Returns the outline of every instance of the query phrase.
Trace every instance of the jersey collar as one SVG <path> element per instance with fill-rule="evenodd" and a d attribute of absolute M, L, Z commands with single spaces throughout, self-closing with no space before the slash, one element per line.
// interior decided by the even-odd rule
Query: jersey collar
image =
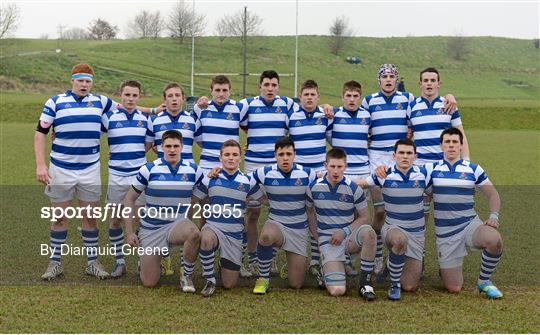
<path fill-rule="evenodd" d="M 429 109 L 433 109 L 433 107 L 435 103 L 440 101 L 441 100 L 441 96 L 439 95 L 434 98 L 432 102 L 431 102 L 426 98 L 422 96 L 420 97 L 423 102 L 427 105 Z"/>
<path fill-rule="evenodd" d="M 222 175 L 228 179 L 229 180 L 234 180 L 239 173 L 240 172 L 238 168 L 232 175 L 229 175 L 222 167 L 221 171 Z"/>
<path fill-rule="evenodd" d="M 443 164 L 444 164 L 448 167 L 450 171 L 454 171 L 456 167 L 462 163 L 463 161 L 464 160 L 460 159 L 453 164 L 453 165 L 448 162 L 447 160 L 443 159 Z"/>
<path fill-rule="evenodd" d="M 218 112 L 222 112 L 227 105 L 229 104 L 230 100 L 226 100 L 221 106 L 218 106 L 214 101 L 213 99 L 210 103 L 210 105 L 213 105 L 215 107 Z"/>

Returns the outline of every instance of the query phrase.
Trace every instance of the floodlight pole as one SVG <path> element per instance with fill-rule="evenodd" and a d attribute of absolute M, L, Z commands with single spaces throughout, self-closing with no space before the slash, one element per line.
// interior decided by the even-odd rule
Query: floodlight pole
<path fill-rule="evenodd" d="M 248 76 L 247 69 L 247 6 L 244 7 L 243 34 L 243 95 L 244 99 L 246 97 L 247 81 L 247 74 Z"/>
<path fill-rule="evenodd" d="M 298 76 L 298 0 L 296 0 L 296 21 L 295 40 L 295 72 L 294 91 L 294 97 L 297 97 Z"/>
<path fill-rule="evenodd" d="M 194 72 L 195 52 L 194 54 L 195 40 L 194 28 L 195 22 L 195 0 L 193 0 L 192 5 L 192 18 L 191 29 L 192 45 L 191 49 L 192 53 L 191 72 L 191 96 L 194 96 Z"/>

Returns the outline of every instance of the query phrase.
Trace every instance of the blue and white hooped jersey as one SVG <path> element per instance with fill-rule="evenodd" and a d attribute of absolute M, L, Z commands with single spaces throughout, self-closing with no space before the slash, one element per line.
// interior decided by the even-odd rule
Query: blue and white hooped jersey
<path fill-rule="evenodd" d="M 248 106 L 248 111 L 241 121 L 240 125 L 247 128 L 247 150 L 244 161 L 253 163 L 266 165 L 275 162 L 274 145 L 277 140 L 287 134 L 288 114 L 293 104 L 293 100 L 289 98 L 278 96 L 271 102 L 266 102 L 261 95 L 243 100 L 240 102 Z"/>
<path fill-rule="evenodd" d="M 311 183 L 307 190 L 307 205 L 310 207 L 315 207 L 317 219 L 317 229 L 319 236 L 319 246 L 328 244 L 333 233 L 348 226 L 354 221 L 355 211 L 362 210 L 367 207 L 367 203 L 365 195 L 362 189 L 348 177 L 344 177 L 335 187 L 330 184 L 325 175 Z"/>
<path fill-rule="evenodd" d="M 415 143 L 417 147 L 417 152 L 418 158 L 415 164 L 420 165 L 428 163 L 434 163 L 439 160 L 443 159 L 443 153 L 440 147 L 440 135 L 442 131 L 448 128 L 463 125 L 460 116 L 458 109 L 450 115 L 444 111 L 444 97 L 438 96 L 431 103 L 425 97 L 418 97 L 411 103 L 411 107 L 407 114 L 408 119 L 413 131 Z"/>
<path fill-rule="evenodd" d="M 419 233 L 423 234 L 425 230 L 425 222 L 423 204 L 424 192 L 429 182 L 429 178 L 426 171 L 423 167 L 412 166 L 405 176 L 394 164 L 387 172 L 387 177 L 383 179 L 378 177 L 374 174 L 368 177 L 366 180 L 369 186 L 378 186 L 382 188 L 382 191 L 386 215 L 386 223 L 390 225 L 395 225 L 410 233 Z"/>
<path fill-rule="evenodd" d="M 443 238 L 450 237 L 464 230 L 468 225 L 477 215 L 474 206 L 474 199 L 475 187 L 483 185 L 489 181 L 487 175 L 480 166 L 469 161 L 463 160 L 457 161 L 454 165 L 450 165 L 447 161 L 442 160 L 434 164 L 426 164 L 425 167 L 430 177 L 430 184 L 432 187 L 434 207 L 435 230 L 437 238 Z"/>
<path fill-rule="evenodd" d="M 119 108 L 115 111 L 110 111 L 102 115 L 102 131 L 107 133 L 110 156 L 108 164 L 109 168 L 109 173 L 121 176 L 128 176 L 135 175 L 139 170 L 142 165 L 146 164 L 145 138 L 148 131 L 148 115 L 136 110 L 131 113 Z"/>
<path fill-rule="evenodd" d="M 392 152 L 396 141 L 405 138 L 408 130 L 407 115 L 410 105 L 414 100 L 414 96 L 408 92 L 395 91 L 389 98 L 381 92 L 375 93 L 365 97 L 360 105 L 370 113 L 372 122 L 370 131 L 371 135 L 371 143 L 369 149 L 386 152 Z"/>
<path fill-rule="evenodd" d="M 158 159 L 154 161 L 146 164 L 141 167 L 132 186 L 140 192 L 145 192 L 146 200 L 146 217 L 141 218 L 141 229 L 155 230 L 174 222 L 180 219 L 187 218 L 188 210 L 191 203 L 191 199 L 195 185 L 202 179 L 202 171 L 194 164 L 181 160 L 174 169 L 166 160 Z"/>
<path fill-rule="evenodd" d="M 45 104 L 39 120 L 51 124 L 54 128 L 55 138 L 53 142 L 50 157 L 50 162 L 59 167 L 70 170 L 81 170 L 99 162 L 100 154 L 101 115 L 115 108 L 116 104 L 108 97 L 91 93 L 84 97 L 78 97 L 69 90 L 64 93 L 51 97 Z"/>
<path fill-rule="evenodd" d="M 269 202 L 269 219 L 276 221 L 292 229 L 306 229 L 308 226 L 306 208 L 306 191 L 310 183 L 316 179 L 316 175 L 314 171 L 310 169 L 294 163 L 290 172 L 286 173 L 280 170 L 277 164 L 273 165 L 262 167 L 253 172 L 253 177 L 257 183 L 263 187 Z"/>
<path fill-rule="evenodd" d="M 194 111 L 200 122 L 201 126 L 199 130 L 196 134 L 195 140 L 202 145 L 202 150 L 199 163 L 200 168 L 211 169 L 221 165 L 219 158 L 220 150 L 223 143 L 228 140 L 232 139 L 239 142 L 239 136 L 240 122 L 247 111 L 247 105 L 232 100 L 228 100 L 223 105 L 218 106 L 212 100 L 206 109 L 202 110 L 195 104 Z"/>
<path fill-rule="evenodd" d="M 208 203 L 211 207 L 213 215 L 205 221 L 209 224 L 213 224 L 221 230 L 225 235 L 230 236 L 238 240 L 242 240 L 242 233 L 244 229 L 246 202 L 247 198 L 258 200 L 264 195 L 262 190 L 253 177 L 238 171 L 230 176 L 223 168 L 219 175 L 215 178 L 210 178 L 205 175 L 194 191 L 194 195 L 200 199 L 204 199 L 208 196 Z M 221 208 L 219 210 L 215 209 L 217 205 Z"/>
<path fill-rule="evenodd" d="M 295 144 L 296 153 L 295 162 L 312 169 L 319 171 L 324 169 L 324 164 L 326 156 L 326 144 L 331 135 L 331 128 L 332 120 L 327 118 L 322 108 L 318 107 L 312 112 L 307 112 L 299 104 L 295 104 L 289 116 L 289 124 L 288 122 L 289 135 Z"/>
<path fill-rule="evenodd" d="M 345 173 L 348 175 L 362 175 L 369 174 L 368 143 L 368 134 L 372 121 L 369 113 L 365 110 L 361 108 L 354 112 L 349 111 L 342 107 L 338 107 L 334 112 L 334 117 L 333 122 L 330 127 L 331 131 L 331 143 L 333 148 L 341 148 L 347 153 L 347 169 Z"/>
<path fill-rule="evenodd" d="M 192 163 L 194 162 L 192 148 L 195 136 L 200 127 L 200 122 L 195 114 L 184 111 L 180 111 L 176 117 L 165 110 L 160 113 L 155 117 L 150 118 L 148 125 L 149 132 L 146 138 L 146 142 L 152 142 L 157 146 L 158 154 L 158 158 L 163 158 L 163 151 L 161 147 L 161 140 L 164 132 L 168 130 L 177 130 L 182 134 L 183 140 L 183 147 L 181 155 L 182 159 Z"/>

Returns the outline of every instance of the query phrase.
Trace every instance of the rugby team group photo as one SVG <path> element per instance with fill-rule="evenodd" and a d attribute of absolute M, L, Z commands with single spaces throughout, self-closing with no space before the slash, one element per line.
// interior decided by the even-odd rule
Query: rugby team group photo
<path fill-rule="evenodd" d="M 463 261 L 470 250 L 479 251 L 468 257 L 482 258 L 474 285 L 480 293 L 491 300 L 504 297 L 492 279 L 504 249 L 499 227 L 500 197 L 487 172 L 471 158 L 467 135 L 454 94 L 441 90 L 442 73 L 428 64 L 418 75 L 419 97 L 400 88 L 400 72 L 395 64 L 382 64 L 370 78 L 354 78 L 335 85 L 343 101 L 339 107 L 322 102 L 316 77 L 302 83 L 296 100 L 280 94 L 280 75 L 272 69 L 262 71 L 258 81 L 259 95 L 236 101 L 231 99 L 232 86 L 227 75 L 217 75 L 208 80 L 208 95 L 199 97 L 190 111 L 186 105 L 186 93 L 180 84 L 172 82 L 163 87 L 163 105 L 140 106 L 144 83 L 127 78 L 118 84 L 119 100 L 94 93 L 94 78 L 100 75 L 90 64 L 80 63 L 72 66 L 70 89 L 47 100 L 37 123 L 34 141 L 37 180 L 43 184 L 52 209 L 61 212 L 50 224 L 49 260 L 43 259 L 43 280 L 54 281 L 64 273 L 62 247 L 77 236 L 68 235 L 68 207 L 89 208 L 114 206 L 126 214 L 97 219 L 92 210 L 82 212 L 80 231 L 86 255 L 85 273 L 102 280 L 122 277 L 129 271 L 139 271 L 140 284 L 148 288 L 160 285 L 160 277 L 174 273 L 173 263 L 181 264 L 177 281 L 182 293 L 195 293 L 207 297 L 236 289 L 240 277 L 251 278 L 254 295 L 271 295 L 273 273 L 286 280 L 290 289 L 302 289 L 309 275 L 330 296 L 347 295 L 347 278 L 353 278 L 359 297 L 369 302 L 377 299 L 402 300 L 421 286 L 425 274 L 425 240 L 435 240 L 440 281 L 449 294 L 460 292 L 464 284 Z M 100 261 L 100 247 L 110 246 L 115 258 L 114 267 L 106 268 Z M 489 212 L 475 210 L 476 189 L 488 200 Z M 102 194 L 101 164 L 108 164 L 107 194 Z M 362 82 L 377 80 L 378 92 L 364 92 Z M 138 257 L 138 269 L 126 267 L 126 257 Z M 285 263 L 278 266 L 275 258 L 279 250 L 285 254 Z M 127 246 L 139 248 L 136 256 L 124 255 Z M 375 295 L 375 285 L 385 286 L 386 296 Z M 99 229 L 108 229 L 108 240 L 99 239 Z M 180 259 L 172 259 L 171 249 L 180 247 Z M 47 136 L 52 138 L 50 157 L 46 154 Z M 434 234 L 426 234 L 428 222 L 434 222 Z M 201 287 L 194 285 L 195 276 L 202 276 Z M 108 161 L 99 158 L 102 151 L 108 152 Z M 106 136 L 107 146 L 100 145 L 101 138 Z M 268 208 L 268 215 L 261 215 L 263 206 Z M 193 154 L 198 146 L 201 158 Z"/>

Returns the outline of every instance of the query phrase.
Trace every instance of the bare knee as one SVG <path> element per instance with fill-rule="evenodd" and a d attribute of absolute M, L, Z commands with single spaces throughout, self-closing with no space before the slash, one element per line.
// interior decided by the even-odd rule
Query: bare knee
<path fill-rule="evenodd" d="M 397 235 L 394 239 L 392 246 L 393 251 L 398 254 L 402 254 L 405 252 L 407 244 L 407 237 L 403 235 Z"/>
<path fill-rule="evenodd" d="M 402 283 L 401 286 L 402 290 L 406 292 L 415 292 L 418 288 L 418 284 L 405 283 Z"/>
<path fill-rule="evenodd" d="M 213 239 L 209 236 L 205 234 L 201 234 L 201 238 L 200 245 L 202 249 L 206 250 L 210 249 L 213 245 Z"/>
<path fill-rule="evenodd" d="M 259 239 L 259 243 L 264 246 L 268 246 L 272 244 L 273 240 L 269 233 L 262 233 Z"/>
<path fill-rule="evenodd" d="M 110 228 L 112 228 L 117 229 L 122 227 L 122 220 L 118 219 L 114 219 L 112 220 L 111 220 L 110 224 Z"/>
<path fill-rule="evenodd" d="M 156 286 L 159 280 L 159 277 L 155 278 L 148 277 L 141 274 L 141 281 L 143 286 L 147 288 L 151 288 Z"/>
<path fill-rule="evenodd" d="M 201 239 L 201 233 L 198 229 L 194 228 L 190 228 L 189 234 L 189 238 L 190 242 L 196 244 L 200 243 Z"/>
<path fill-rule="evenodd" d="M 499 253 L 502 251 L 503 245 L 501 236 L 498 233 L 497 236 L 487 241 L 485 247 L 489 252 L 495 253 Z"/>
<path fill-rule="evenodd" d="M 364 229 L 364 230 L 361 234 L 362 244 L 366 246 L 371 246 L 376 244 L 377 235 L 373 229 Z"/>
<path fill-rule="evenodd" d="M 346 291 L 346 287 L 344 286 L 327 286 L 327 290 L 330 295 L 333 296 L 340 296 L 344 295 Z"/>
<path fill-rule="evenodd" d="M 459 293 L 461 291 L 462 287 L 462 285 L 458 284 L 445 284 L 447 290 L 451 293 Z"/>

